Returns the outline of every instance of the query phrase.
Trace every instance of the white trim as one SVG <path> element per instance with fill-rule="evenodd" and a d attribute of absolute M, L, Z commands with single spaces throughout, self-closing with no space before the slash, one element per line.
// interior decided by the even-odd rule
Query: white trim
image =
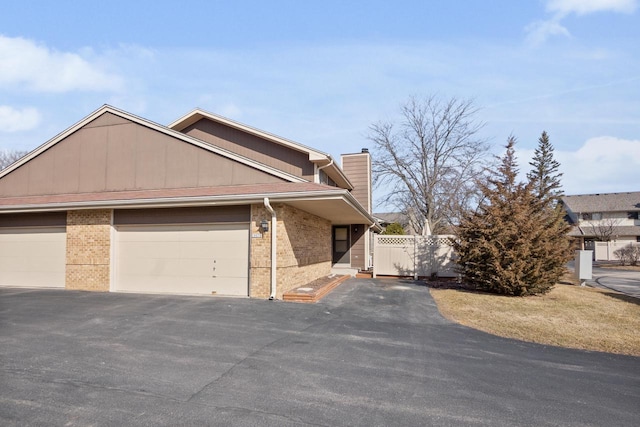
<path fill-rule="evenodd" d="M 150 121 L 106 104 L 100 108 L 34 150 L 4 170 L 0 171 L 0 178 L 1 178 L 42 153 L 95 119 L 107 112 L 178 139 L 214 153 L 291 182 L 309 182 L 304 179 L 258 162 L 224 149 L 212 145 L 193 137 Z"/>

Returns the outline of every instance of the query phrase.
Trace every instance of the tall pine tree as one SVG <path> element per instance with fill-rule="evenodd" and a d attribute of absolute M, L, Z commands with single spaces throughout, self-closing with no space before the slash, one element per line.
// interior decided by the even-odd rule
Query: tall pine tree
<path fill-rule="evenodd" d="M 550 142 L 547 132 L 543 131 L 541 136 L 538 141 L 538 145 L 535 151 L 532 161 L 529 163 L 533 168 L 527 175 L 527 179 L 533 184 L 535 193 L 539 198 L 548 200 L 553 205 L 562 197 L 561 184 L 560 180 L 563 174 L 559 172 L 560 164 L 554 157 L 554 147 Z"/>
<path fill-rule="evenodd" d="M 458 228 L 458 241 L 455 248 L 458 254 L 458 263 L 465 280 L 480 290 L 502 294 L 520 296 L 546 293 L 558 282 L 564 273 L 564 267 L 570 256 L 566 225 L 556 214 L 556 209 L 550 206 L 548 198 L 540 196 L 535 178 L 523 183 L 517 181 L 518 168 L 515 156 L 515 138 L 510 137 L 503 157 L 499 158 L 500 164 L 496 172 L 480 185 L 484 199 L 477 211 L 466 213 Z"/>

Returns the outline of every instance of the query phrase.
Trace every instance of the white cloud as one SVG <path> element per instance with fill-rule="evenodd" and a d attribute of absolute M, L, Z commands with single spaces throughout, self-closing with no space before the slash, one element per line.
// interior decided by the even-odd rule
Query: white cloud
<path fill-rule="evenodd" d="M 75 53 L 56 51 L 30 40 L 18 37 L 13 38 L 0 35 L 0 58 L 2 58 L 2 67 L 0 67 L 0 88 L 18 85 L 34 91 L 62 93 L 75 90 L 94 91 L 107 91 L 121 89 L 123 81 L 120 76 L 101 70 L 99 66 L 80 55 Z"/>
<path fill-rule="evenodd" d="M 563 16 L 573 13 L 581 15 L 598 12 L 603 12 L 607 11 L 623 13 L 633 13 L 638 7 L 638 0 L 548 0 L 546 7 L 547 11 L 559 14 Z"/>
<path fill-rule="evenodd" d="M 533 22 L 525 27 L 525 32 L 527 33 L 526 42 L 530 45 L 535 47 L 540 45 L 553 36 L 570 36 L 569 30 L 561 24 L 561 20 L 570 14 L 574 13 L 578 15 L 583 15 L 600 12 L 613 12 L 630 14 L 635 12 L 638 6 L 638 0 L 547 0 L 546 5 L 547 12 L 552 13 L 553 17 L 547 20 Z"/>
<path fill-rule="evenodd" d="M 563 191 L 567 194 L 588 194 L 605 192 L 640 191 L 640 140 L 631 140 L 608 136 L 602 136 L 589 139 L 575 151 L 556 150 L 554 155 L 561 165 Z M 520 179 L 524 179 L 525 174 L 530 168 L 528 163 L 533 155 L 533 150 L 518 150 L 518 156 L 520 167 Z"/>
<path fill-rule="evenodd" d="M 40 123 L 40 114 L 37 109 L 33 108 L 15 109 L 9 106 L 0 105 L 0 132 L 13 132 L 29 130 L 34 128 Z"/>
<path fill-rule="evenodd" d="M 527 34 L 526 43 L 532 46 L 538 46 L 544 43 L 549 38 L 553 36 L 563 36 L 570 37 L 571 35 L 568 30 L 568 29 L 563 26 L 555 19 L 544 21 L 537 21 L 530 24 L 524 29 Z"/>

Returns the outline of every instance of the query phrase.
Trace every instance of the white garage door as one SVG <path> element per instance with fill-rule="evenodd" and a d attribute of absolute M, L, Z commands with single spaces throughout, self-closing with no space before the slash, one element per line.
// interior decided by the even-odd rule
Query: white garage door
<path fill-rule="evenodd" d="M 199 224 L 197 225 L 153 225 L 117 226 L 117 235 L 115 278 L 115 291 L 134 292 L 188 294 L 248 295 L 248 249 L 249 233 L 248 224 Z"/>
<path fill-rule="evenodd" d="M 64 288 L 65 284 L 66 250 L 66 236 L 65 227 L 33 228 L 16 228 L 0 229 L 0 285 L 5 286 L 28 287 L 45 287 Z"/>

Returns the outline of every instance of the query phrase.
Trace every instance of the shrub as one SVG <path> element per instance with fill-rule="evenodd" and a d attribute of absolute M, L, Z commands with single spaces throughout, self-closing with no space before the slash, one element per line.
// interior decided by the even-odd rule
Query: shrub
<path fill-rule="evenodd" d="M 630 243 L 630 244 L 622 248 L 615 250 L 614 253 L 620 261 L 621 265 L 630 265 L 635 266 L 640 263 L 640 246 Z"/>
<path fill-rule="evenodd" d="M 381 234 L 388 235 L 403 235 L 405 234 L 404 229 L 401 224 L 400 224 L 396 222 L 389 224 Z"/>
<path fill-rule="evenodd" d="M 538 194 L 535 182 L 521 183 L 516 181 L 517 171 L 514 146 L 516 140 L 510 139 L 505 156 L 501 160 L 501 164 L 487 183 L 480 183 L 484 199 L 477 211 L 465 214 L 457 230 L 459 239 L 454 245 L 457 254 L 460 270 L 466 281 L 480 290 L 494 293 L 517 296 L 545 294 L 560 280 L 565 271 L 565 265 L 571 256 L 571 245 L 567 236 L 568 226 L 564 221 L 562 209 L 549 196 Z"/>

